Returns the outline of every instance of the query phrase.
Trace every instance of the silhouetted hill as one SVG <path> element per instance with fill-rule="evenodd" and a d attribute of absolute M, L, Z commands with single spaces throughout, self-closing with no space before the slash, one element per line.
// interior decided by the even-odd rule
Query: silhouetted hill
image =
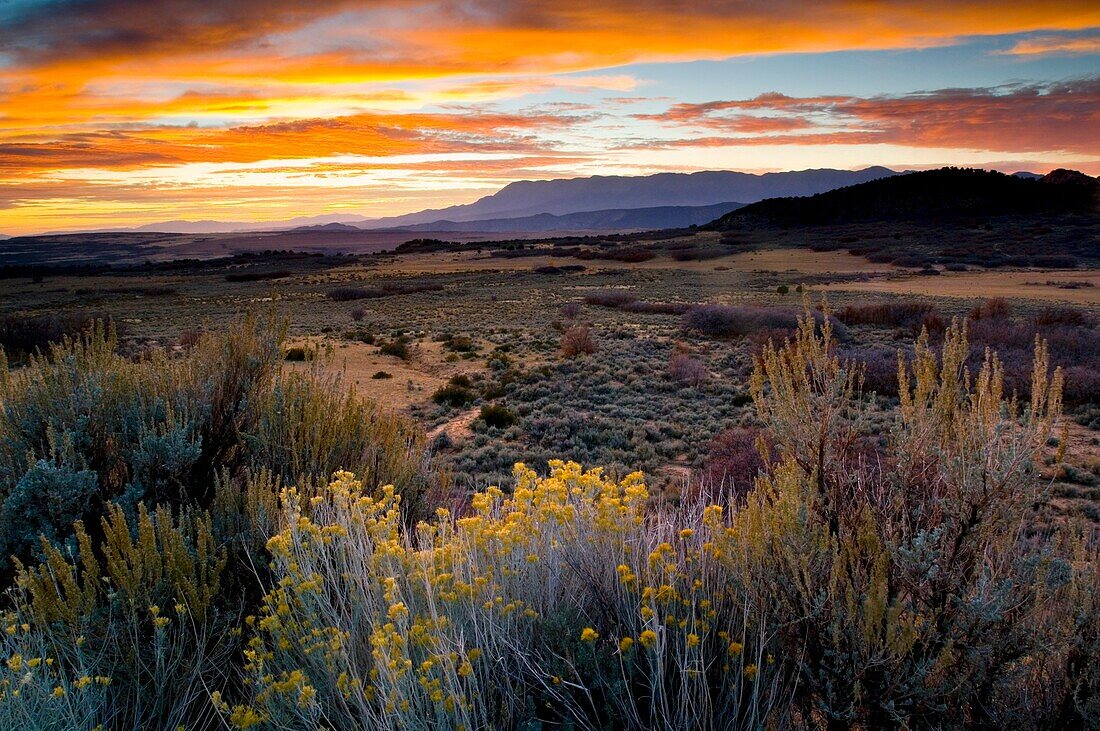
<path fill-rule="evenodd" d="M 935 170 L 914 172 L 855 185 L 807 197 L 768 199 L 745 207 L 713 221 L 705 227 L 720 230 L 759 225 L 783 227 L 881 221 L 941 221 L 965 217 L 990 217 L 1010 215 L 1085 213 L 1095 209 L 1099 183 L 1094 179 L 1074 171 L 1056 171 L 1037 180 L 977 169 L 943 168 Z"/>
<path fill-rule="evenodd" d="M 487 219 L 467 221 L 440 220 L 428 223 L 399 227 L 400 230 L 422 232 L 479 232 L 486 233 L 621 230 L 634 229 L 676 229 L 705 224 L 720 215 L 739 208 L 744 204 L 733 202 L 725 202 L 707 206 L 670 206 L 590 211 L 559 215 L 545 213 L 527 217 Z"/>

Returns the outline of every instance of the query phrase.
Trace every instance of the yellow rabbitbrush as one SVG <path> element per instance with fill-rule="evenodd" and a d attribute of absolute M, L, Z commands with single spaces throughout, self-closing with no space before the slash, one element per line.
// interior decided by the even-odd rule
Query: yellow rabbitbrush
<path fill-rule="evenodd" d="M 387 488 L 376 498 L 367 496 L 349 473 L 340 473 L 322 494 L 308 499 L 289 489 L 283 495 L 285 529 L 269 541 L 279 585 L 265 600 L 249 650 L 254 702 L 226 710 L 244 726 L 360 728 L 506 728 L 525 718 L 570 718 L 584 728 L 612 721 L 636 728 L 685 728 L 724 719 L 724 727 L 754 727 L 764 720 L 776 698 L 774 658 L 757 657 L 759 616 L 749 618 L 740 594 L 725 579 L 719 558 L 729 550 L 720 507 L 677 517 L 654 518 L 640 473 L 616 482 L 574 463 L 552 462 L 545 478 L 518 464 L 511 496 L 494 487 L 472 496 L 473 514 L 456 519 L 442 510 L 436 522 L 406 536 L 400 525 L 399 496 Z"/>

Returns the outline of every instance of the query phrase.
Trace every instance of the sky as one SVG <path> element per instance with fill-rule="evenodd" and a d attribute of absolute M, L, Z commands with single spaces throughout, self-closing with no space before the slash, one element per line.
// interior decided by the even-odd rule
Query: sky
<path fill-rule="evenodd" d="M 0 234 L 124 227 L 169 220 L 270 221 L 322 214 L 390 215 L 475 200 L 514 180 L 720 169 L 756 172 L 883 165 L 903 169 L 956 165 L 1041 172 L 1065 166 L 1100 175 L 1100 4 L 1094 0 L 768 0 L 464 0 L 453 2 L 407 0 L 0 0 Z"/>

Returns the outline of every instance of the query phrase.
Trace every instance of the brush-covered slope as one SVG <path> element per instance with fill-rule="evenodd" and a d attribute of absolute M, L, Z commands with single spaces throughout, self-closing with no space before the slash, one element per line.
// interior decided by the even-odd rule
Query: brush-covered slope
<path fill-rule="evenodd" d="M 1095 211 L 1100 182 L 1077 171 L 1058 170 L 1038 179 L 1027 179 L 997 172 L 973 169 L 941 168 L 885 178 L 846 187 L 807 197 L 775 198 L 751 204 L 711 222 L 706 228 L 721 230 L 746 226 L 799 226 L 877 221 L 939 221 L 965 217 L 990 217 L 1024 214 L 1090 213 Z"/>

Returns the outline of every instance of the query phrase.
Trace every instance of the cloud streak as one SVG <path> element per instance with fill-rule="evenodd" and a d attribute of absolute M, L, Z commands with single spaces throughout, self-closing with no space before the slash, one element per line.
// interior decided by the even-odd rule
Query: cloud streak
<path fill-rule="evenodd" d="M 865 97 L 831 96 L 797 98 L 778 94 L 766 94 L 750 99 L 673 105 L 665 113 L 634 115 L 638 118 L 681 129 L 723 132 L 728 136 L 683 140 L 683 144 L 708 145 L 745 145 L 900 144 L 923 147 L 958 148 L 1010 152 L 1066 152 L 1087 155 L 1100 155 L 1100 77 L 1071 82 L 983 89 L 947 89 L 906 95 Z"/>

